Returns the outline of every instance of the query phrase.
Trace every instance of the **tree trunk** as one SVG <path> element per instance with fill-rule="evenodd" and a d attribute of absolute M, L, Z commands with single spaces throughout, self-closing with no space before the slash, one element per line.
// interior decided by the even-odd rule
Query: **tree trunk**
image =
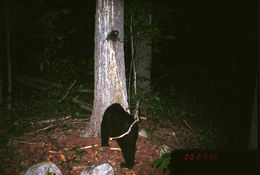
<path fill-rule="evenodd" d="M 90 122 L 80 136 L 85 137 L 93 136 L 95 137 L 100 136 L 100 126 L 105 109 L 109 106 L 114 103 L 120 103 L 124 109 L 128 108 L 127 98 L 126 83 L 125 75 L 124 54 L 124 46 L 123 42 L 124 38 L 124 32 L 123 28 L 124 24 L 124 0 L 97 0 L 96 8 L 95 27 L 95 57 L 94 55 L 95 63 L 95 74 L 94 97 L 94 101 L 92 114 Z M 119 31 L 119 37 L 115 40 L 108 37 L 108 36 L 112 30 Z"/>
<path fill-rule="evenodd" d="M 150 92 L 151 90 L 151 69 L 152 49 L 152 40 L 150 34 L 147 32 L 138 32 L 137 30 L 137 37 L 141 39 L 137 39 L 136 44 L 135 60 L 136 66 L 136 71 L 138 79 L 137 84 L 139 87 L 143 88 L 146 92 Z M 145 28 L 151 28 L 152 22 L 152 21 L 151 6 L 150 9 L 141 10 L 140 15 L 138 18 Z"/>
<path fill-rule="evenodd" d="M 4 104 L 3 103 L 3 83 L 1 71 L 0 69 L 0 105 Z"/>
<path fill-rule="evenodd" d="M 257 116 L 257 102 L 259 102 L 259 98 L 257 101 L 257 97 L 258 99 L 259 97 L 257 93 L 257 86 L 258 81 L 256 79 L 256 82 L 254 92 L 254 98 L 252 111 L 251 118 L 250 126 L 249 139 L 248 149 L 251 150 L 257 150 L 258 146 L 257 148 L 258 142 L 257 144 L 258 140 L 258 132 L 257 125 L 258 127 Z"/>
<path fill-rule="evenodd" d="M 7 67 L 7 73 L 8 71 L 7 78 L 8 83 L 7 92 L 7 106 L 8 110 L 11 110 L 12 98 L 12 67 L 11 63 L 10 48 L 10 28 L 9 21 L 10 23 L 9 14 L 10 16 L 9 7 L 9 0 L 6 0 L 6 51 Z"/>

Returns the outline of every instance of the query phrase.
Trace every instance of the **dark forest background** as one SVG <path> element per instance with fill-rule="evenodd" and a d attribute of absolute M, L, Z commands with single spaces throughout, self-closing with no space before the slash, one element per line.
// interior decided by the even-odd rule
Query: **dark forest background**
<path fill-rule="evenodd" d="M 164 1 L 151 1 L 154 21 L 160 32 L 160 37 L 153 44 L 152 69 L 151 68 L 152 77 L 151 81 L 153 89 L 151 93 L 157 97 L 157 106 L 179 110 L 174 105 L 176 101 L 186 113 L 182 116 L 188 118 L 201 127 L 212 130 L 219 139 L 217 144 L 219 147 L 246 148 L 248 144 L 249 129 L 255 89 L 257 80 L 257 71 L 259 67 L 258 42 L 258 3 L 254 1 L 232 1 L 182 0 Z M 40 103 L 38 99 L 51 101 L 53 96 L 49 93 L 34 93 L 21 82 L 23 77 L 39 78 L 51 84 L 59 84 L 53 89 L 46 90 L 49 92 L 57 90 L 56 99 L 61 98 L 74 80 L 78 80 L 78 87 L 93 89 L 93 76 L 95 1 L 37 0 L 25 1 L 13 0 L 9 2 L 10 16 L 10 50 L 12 63 L 13 83 L 13 112 L 5 113 L 7 92 L 6 29 L 6 2 L 0 1 L 0 38 L 1 42 L 0 69 L 3 82 L 3 91 L 2 118 L 26 115 L 34 115 L 40 111 L 27 107 L 33 102 L 37 101 L 38 107 L 48 106 L 49 102 Z M 126 72 L 128 76 L 130 53 L 128 47 L 130 43 L 125 43 Z M 168 118 L 172 119 L 176 116 L 173 109 Z M 83 112 L 75 107 L 73 112 L 78 113 Z M 56 106 L 59 113 L 64 107 Z M 88 102 L 92 104 L 92 97 L 88 97 Z M 65 106 L 71 103 L 67 100 Z"/>

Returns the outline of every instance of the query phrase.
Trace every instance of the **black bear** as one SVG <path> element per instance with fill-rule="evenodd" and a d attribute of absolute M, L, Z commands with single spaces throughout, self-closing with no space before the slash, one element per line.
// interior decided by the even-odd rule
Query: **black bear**
<path fill-rule="evenodd" d="M 116 103 L 114 103 L 105 110 L 101 124 L 101 145 L 104 146 L 109 146 L 109 138 L 112 137 L 116 137 L 121 135 L 125 133 L 129 130 L 129 128 L 134 121 L 134 117 L 130 115 L 124 110 L 120 104 Z M 122 151 L 122 152 L 125 162 L 120 164 L 120 167 L 125 167 L 131 169 L 134 165 L 136 142 L 138 135 L 138 127 L 137 123 L 135 123 L 128 134 L 122 137 L 117 139 L 117 142 Z"/>

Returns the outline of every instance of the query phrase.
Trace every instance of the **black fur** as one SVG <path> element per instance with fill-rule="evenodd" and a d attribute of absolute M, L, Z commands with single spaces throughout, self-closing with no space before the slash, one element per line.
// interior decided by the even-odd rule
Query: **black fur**
<path fill-rule="evenodd" d="M 110 40 L 114 42 L 121 40 L 119 38 L 119 31 L 113 30 L 112 30 L 108 35 L 106 39 L 106 40 Z"/>
<path fill-rule="evenodd" d="M 128 130 L 130 126 L 134 121 L 134 117 L 130 115 L 124 110 L 120 104 L 116 103 L 114 103 L 106 109 L 101 124 L 101 145 L 104 146 L 109 146 L 109 137 L 116 137 L 121 135 L 128 131 Z M 123 156 L 125 160 L 125 163 L 121 163 L 120 167 L 125 167 L 131 169 L 134 165 L 135 154 L 136 146 L 136 142 L 138 135 L 138 127 L 137 122 L 131 129 L 130 133 L 121 138 L 117 139 L 117 142 L 122 151 Z"/>

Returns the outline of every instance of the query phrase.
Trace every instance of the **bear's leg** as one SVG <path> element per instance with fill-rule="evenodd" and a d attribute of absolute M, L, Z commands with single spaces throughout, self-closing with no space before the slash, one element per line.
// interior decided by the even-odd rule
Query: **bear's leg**
<path fill-rule="evenodd" d="M 101 125 L 101 146 L 104 147 L 104 146 L 107 147 L 109 146 L 109 140 L 108 131 L 106 130 L 104 125 Z"/>
<path fill-rule="evenodd" d="M 134 140 L 130 141 L 128 137 L 128 139 L 124 138 L 120 139 L 118 139 L 117 142 L 122 151 L 123 156 L 125 161 L 125 163 L 121 163 L 120 166 L 120 167 L 124 168 L 125 167 L 129 169 L 133 168 L 133 167 L 135 163 L 134 164 L 135 156 L 135 146 L 136 142 Z"/>

